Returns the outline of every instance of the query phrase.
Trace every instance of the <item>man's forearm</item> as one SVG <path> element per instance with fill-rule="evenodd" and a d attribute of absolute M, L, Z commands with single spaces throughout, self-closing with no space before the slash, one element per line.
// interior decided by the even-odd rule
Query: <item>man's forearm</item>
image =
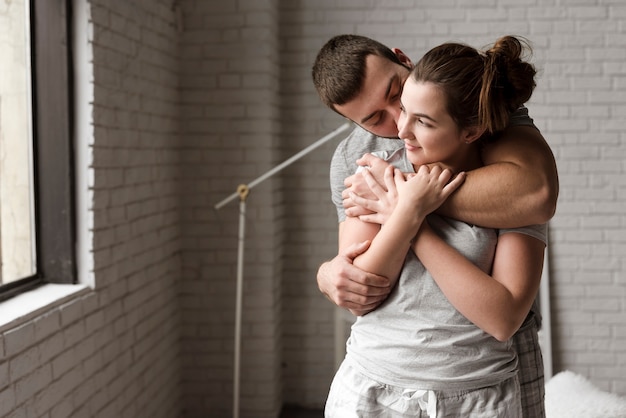
<path fill-rule="evenodd" d="M 546 185 L 525 183 L 515 180 L 524 176 L 524 169 L 505 163 L 499 163 L 467 173 L 466 183 L 442 205 L 437 212 L 443 215 L 469 223 L 491 228 L 510 228 L 547 222 L 554 214 L 553 207 L 550 203 L 550 193 Z"/>
<path fill-rule="evenodd" d="M 551 219 L 555 212 L 558 193 L 558 177 L 553 154 L 540 133 L 533 128 L 518 127 L 511 130 L 509 136 L 501 138 L 487 148 L 483 155 L 485 166 L 468 172 L 465 182 L 438 210 L 440 214 L 469 223 L 492 228 L 507 228 L 544 223 Z"/>
<path fill-rule="evenodd" d="M 360 270 L 352 264 L 353 258 L 366 251 L 369 246 L 369 242 L 363 242 L 352 246 L 332 259 L 323 263 L 318 269 L 317 278 L 318 289 L 332 302 L 339 307 L 349 309 L 354 315 L 361 315 L 374 309 L 386 299 L 391 289 L 390 282 L 387 278 Z"/>

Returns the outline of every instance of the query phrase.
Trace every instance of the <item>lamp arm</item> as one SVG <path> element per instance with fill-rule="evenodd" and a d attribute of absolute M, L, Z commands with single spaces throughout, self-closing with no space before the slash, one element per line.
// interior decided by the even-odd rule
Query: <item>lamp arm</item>
<path fill-rule="evenodd" d="M 351 127 L 352 123 L 346 122 L 338 128 L 318 140 L 278 165 L 250 182 L 246 185 L 248 189 L 251 189 L 260 183 L 293 163 L 336 136 L 337 135 Z M 240 196 L 239 190 L 219 202 L 214 206 L 216 210 L 220 209 L 231 201 Z"/>

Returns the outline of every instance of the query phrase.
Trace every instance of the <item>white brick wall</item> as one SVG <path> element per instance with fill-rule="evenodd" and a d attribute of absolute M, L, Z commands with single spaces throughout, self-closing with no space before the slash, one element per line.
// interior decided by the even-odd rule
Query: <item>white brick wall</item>
<path fill-rule="evenodd" d="M 233 374 L 236 266 L 239 198 L 216 212 L 214 205 L 235 191 L 238 184 L 251 181 L 279 162 L 281 119 L 279 104 L 280 74 L 277 1 L 215 1 L 187 0 L 182 2 L 184 30 L 181 36 L 181 98 L 182 224 L 184 236 L 183 275 L 181 303 L 184 326 L 182 330 L 183 387 L 185 412 L 189 417 L 230 416 L 233 404 Z M 282 404 L 281 359 L 281 275 L 283 251 L 283 212 L 279 178 L 273 178 L 252 189 L 246 205 L 247 209 L 243 304 L 240 410 L 244 417 L 277 417 Z"/>
<path fill-rule="evenodd" d="M 93 198 L 89 208 L 93 216 L 93 240 L 85 244 L 92 260 L 95 287 L 17 324 L 12 323 L 0 329 L 0 417 L 174 417 L 181 412 L 179 345 L 180 314 L 178 310 L 178 284 L 180 273 L 180 236 L 178 186 L 178 37 L 171 1 L 91 1 L 91 36 L 81 32 L 80 38 L 93 40 L 93 83 L 80 88 L 93 90 L 93 103 L 78 102 L 79 106 L 94 106 L 86 113 L 92 121 L 93 138 L 80 138 L 81 147 L 90 143 L 91 173 L 79 172 L 80 177 L 91 179 L 79 183 L 90 185 Z"/>
<path fill-rule="evenodd" d="M 479 47 L 508 32 L 526 36 L 535 44 L 535 61 L 540 70 L 538 88 L 528 108 L 556 154 L 561 183 L 559 206 L 551 228 L 551 265 L 555 371 L 573 369 L 603 388 L 626 396 L 626 354 L 625 201 L 626 8 L 620 0 L 440 1 L 404 0 L 368 1 L 305 0 L 297 2 L 180 0 L 102 1 L 90 2 L 93 36 L 93 138 L 81 140 L 92 154 L 91 175 L 93 238 L 87 243 L 92 259 L 94 288 L 15 326 L 0 328 L 0 416 L 84 417 L 227 416 L 231 414 L 237 202 L 217 212 L 212 206 L 230 193 L 341 124 L 343 120 L 320 104 L 310 81 L 310 67 L 318 49 L 331 35 L 350 32 L 368 35 L 401 49 L 416 59 L 429 48 L 446 40 L 462 40 Z M 253 190 L 248 200 L 243 326 L 242 407 L 243 416 L 276 417 L 282 403 L 321 407 L 333 374 L 333 308 L 316 289 L 315 273 L 320 262 L 336 252 L 336 221 L 328 190 L 328 163 L 337 139 Z"/>
<path fill-rule="evenodd" d="M 617 1 L 529 1 L 524 3 L 508 1 L 466 1 L 430 2 L 405 0 L 380 2 L 332 1 L 311 1 L 282 6 L 281 29 L 285 59 L 285 98 L 290 107 L 285 109 L 287 132 L 318 132 L 321 123 L 328 130 L 337 119 L 332 112 L 318 109 L 310 83 L 310 65 L 318 47 L 332 35 L 340 33 L 357 33 L 370 36 L 402 49 L 416 59 L 431 47 L 448 40 L 460 40 L 479 46 L 492 42 L 499 36 L 510 33 L 527 36 L 534 44 L 534 60 L 540 70 L 537 90 L 529 106 L 531 114 L 554 150 L 560 172 L 561 192 L 557 214 L 551 224 L 551 261 L 555 372 L 570 369 L 586 376 L 603 389 L 626 395 L 626 371 L 622 360 L 626 352 L 626 279 L 624 275 L 625 223 L 625 140 L 626 36 L 624 29 L 626 6 Z M 309 266 L 295 258 L 284 266 L 290 281 L 285 287 L 285 306 L 291 307 L 284 316 L 285 376 L 285 402 L 323 405 L 325 387 L 331 375 L 332 314 L 328 305 L 316 292 L 314 284 L 315 262 Z M 334 226 L 324 216 L 335 217 L 332 212 L 305 201 L 287 222 L 295 228 L 301 218 L 320 217 L 312 229 L 288 236 L 289 241 L 304 246 L 307 253 L 324 258 L 335 246 Z M 317 161 L 297 172 L 309 188 L 323 190 L 326 173 Z M 293 189 L 309 202 L 319 202 L 310 192 L 299 192 L 294 184 Z M 319 183 L 312 184 L 312 172 L 320 175 Z M 322 160 L 327 157 L 319 153 L 312 157 Z M 290 265 L 298 266 L 297 270 L 288 270 Z"/>
<path fill-rule="evenodd" d="M 391 0 L 387 1 L 309 0 L 280 3 L 279 135 L 265 153 L 250 149 L 261 137 L 245 142 L 232 125 L 254 114 L 245 112 L 246 103 L 255 102 L 254 91 L 236 80 L 259 62 L 253 53 L 244 68 L 230 65 L 231 55 L 212 61 L 210 71 L 194 70 L 184 104 L 190 116 L 188 126 L 202 126 L 214 133 L 216 160 L 223 162 L 197 173 L 195 183 L 215 197 L 207 201 L 198 193 L 193 202 L 210 210 L 210 205 L 233 190 L 233 184 L 257 177 L 265 168 L 253 164 L 272 161 L 271 150 L 279 149 L 282 160 L 338 126 L 343 120 L 320 104 L 310 81 L 310 67 L 319 47 L 333 34 L 358 33 L 374 37 L 389 45 L 399 47 L 416 59 L 431 47 L 448 40 L 462 40 L 478 47 L 494 41 L 498 36 L 510 33 L 526 36 L 535 44 L 535 61 L 540 70 L 537 91 L 528 108 L 556 154 L 561 178 L 561 196 L 551 232 L 551 259 L 555 371 L 570 369 L 583 374 L 602 388 L 625 394 L 624 367 L 619 359 L 626 354 L 624 263 L 619 256 L 624 253 L 624 101 L 625 7 L 618 1 L 459 1 Z M 333 372 L 333 308 L 317 291 L 314 278 L 318 264 L 336 252 L 336 218 L 328 197 L 328 160 L 337 141 L 331 142 L 283 173 L 277 232 L 284 232 L 282 267 L 282 340 L 283 386 L 283 402 L 319 407 L 323 404 Z M 202 264 L 211 265 L 210 273 L 195 265 L 192 272 L 200 281 L 212 277 L 212 302 L 231 310 L 232 284 L 234 275 L 236 223 L 235 214 L 215 214 L 220 225 L 211 232 L 192 222 L 194 232 L 185 234 L 191 245 L 214 248 L 215 255 L 204 254 Z M 237 36 L 251 23 L 246 10 L 251 4 L 233 1 L 219 6 L 205 2 L 185 2 L 194 12 L 194 31 L 186 31 L 183 47 L 188 57 L 207 52 L 196 44 L 202 39 L 212 46 L 219 38 L 228 46 L 234 39 L 239 51 L 269 48 L 267 42 L 249 40 L 247 49 Z M 231 335 L 228 326 L 213 325 L 224 345 L 213 344 L 214 350 L 229 349 Z M 249 236 L 247 257 L 253 259 L 263 242 Z M 248 225 L 261 232 L 261 212 L 248 215 Z M 187 133 L 185 139 L 190 147 L 203 148 L 203 140 Z M 251 195 L 249 205 L 259 205 L 267 198 L 259 191 Z M 241 87 L 236 98 L 222 93 L 230 86 Z M 195 152 L 186 157 L 199 165 L 204 163 Z M 200 216 L 200 208 L 185 216 L 186 221 Z M 221 363 L 226 385 L 230 370 Z M 227 142 L 222 132 L 229 129 L 234 131 Z M 216 71 L 228 72 L 227 76 L 214 77 Z M 214 322 L 230 317 L 222 312 Z M 217 104 L 205 97 L 219 97 Z M 246 271 L 255 269 L 249 260 Z M 229 391 L 220 386 L 220 395 Z"/>

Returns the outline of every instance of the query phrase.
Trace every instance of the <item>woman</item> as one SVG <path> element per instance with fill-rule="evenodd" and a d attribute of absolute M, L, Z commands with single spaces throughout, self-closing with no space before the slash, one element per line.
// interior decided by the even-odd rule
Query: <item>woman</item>
<path fill-rule="evenodd" d="M 397 127 L 406 147 L 388 158 L 396 167 L 385 173 L 386 191 L 365 174 L 379 199 L 375 204 L 379 224 L 348 217 L 340 234 L 340 250 L 357 242 L 372 240 L 368 250 L 353 261 L 355 265 L 364 270 L 397 280 L 397 285 L 390 297 L 376 310 L 357 319 L 347 345 L 347 355 L 332 384 L 326 408 L 326 417 L 416 416 L 511 417 L 521 416 L 516 354 L 508 340 L 524 321 L 539 288 L 546 234 L 545 225 L 509 230 L 485 229 L 430 214 L 463 182 L 463 174 L 453 175 L 482 166 L 479 145 L 506 127 L 511 113 L 529 99 L 535 86 L 533 66 L 522 60 L 523 44 L 515 37 L 502 37 L 485 54 L 462 44 L 444 44 L 428 52 L 418 63 L 405 83 L 402 95 L 402 113 Z M 415 171 L 415 175 L 405 180 L 401 171 Z"/>

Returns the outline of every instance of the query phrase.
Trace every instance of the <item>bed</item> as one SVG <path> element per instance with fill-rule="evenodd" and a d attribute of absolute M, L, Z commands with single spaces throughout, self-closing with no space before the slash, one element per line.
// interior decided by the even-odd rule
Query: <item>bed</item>
<path fill-rule="evenodd" d="M 626 398 L 601 390 L 584 377 L 571 371 L 564 371 L 555 375 L 546 383 L 545 402 L 547 418 L 626 418 Z"/>

